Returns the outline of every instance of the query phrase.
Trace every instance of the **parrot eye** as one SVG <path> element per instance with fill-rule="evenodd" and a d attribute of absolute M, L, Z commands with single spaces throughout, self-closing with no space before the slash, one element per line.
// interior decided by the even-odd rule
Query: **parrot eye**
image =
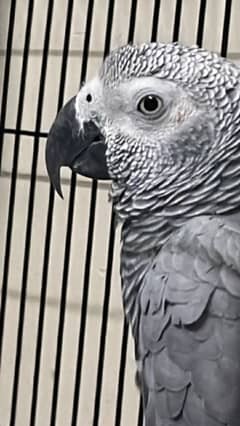
<path fill-rule="evenodd" d="M 150 94 L 143 97 L 138 104 L 138 110 L 143 114 L 147 116 L 152 117 L 156 116 L 161 111 L 163 106 L 163 102 L 161 98 L 155 95 Z"/>

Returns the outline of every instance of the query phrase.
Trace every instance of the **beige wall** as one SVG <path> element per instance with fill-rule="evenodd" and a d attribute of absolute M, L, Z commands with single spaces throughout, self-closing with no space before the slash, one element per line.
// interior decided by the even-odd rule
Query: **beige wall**
<path fill-rule="evenodd" d="M 6 426 L 9 421 L 19 304 L 29 192 L 29 184 L 33 147 L 33 139 L 22 136 L 19 161 L 9 274 L 5 337 L 0 385 L 0 426 Z M 79 323 L 88 223 L 91 181 L 78 178 L 74 216 L 65 330 L 57 425 L 66 426 L 70 424 Z M 48 204 L 49 185 L 44 162 L 45 138 L 40 144 L 32 234 L 25 322 L 17 417 L 17 426 L 29 425 L 29 405 L 31 401 L 32 377 L 34 362 L 46 223 Z M 94 399 L 104 286 L 111 207 L 108 202 L 108 183 L 99 183 L 91 274 L 86 341 L 81 392 L 79 425 L 91 425 Z M 69 172 L 64 170 L 64 202 L 57 198 L 55 203 L 53 228 L 41 370 L 37 426 L 48 425 L 56 348 L 57 331 L 68 207 L 69 189 Z M 106 367 L 104 374 L 100 425 L 109 426 L 114 424 L 114 405 L 116 397 L 121 340 L 122 316 L 119 271 L 119 239 L 117 237 L 106 351 Z M 22 123 L 22 129 L 34 130 L 35 126 L 42 52 L 47 6 L 47 0 L 35 0 L 35 6 Z M 56 112 L 67 0 L 57 0 L 55 5 L 42 120 L 42 131 L 48 131 Z M 27 0 L 18 0 L 14 35 L 7 109 L 6 127 L 15 128 L 16 119 L 27 7 Z M 75 94 L 79 84 L 87 4 L 87 0 L 77 0 L 74 7 L 65 95 L 65 100 Z M 13 136 L 6 135 L 4 141 L 3 169 L 0 184 L 1 201 L 0 210 L 0 271 L 2 275 L 14 140 Z M 88 72 L 88 78 L 93 76 L 100 63 L 104 46 L 104 35 L 108 4 L 107 0 L 97 0 L 95 5 Z M 220 52 L 225 0 L 208 0 L 203 46 Z M 122 425 L 136 425 L 138 398 L 134 382 L 134 358 L 132 344 L 130 341 L 126 377 L 126 391 L 124 395 Z M 179 39 L 186 44 L 195 44 L 200 0 L 183 0 L 183 12 Z M 112 47 L 125 43 L 127 38 L 130 0 L 117 0 L 113 25 Z M 139 0 L 135 39 L 139 42 L 149 40 L 151 32 L 151 23 L 154 0 Z M 158 40 L 171 41 L 175 0 L 161 0 Z M 1 97 L 10 0 L 0 2 L 0 93 Z M 239 30 L 240 14 L 240 1 L 234 0 L 229 43 L 229 57 L 238 61 L 240 46 Z"/>

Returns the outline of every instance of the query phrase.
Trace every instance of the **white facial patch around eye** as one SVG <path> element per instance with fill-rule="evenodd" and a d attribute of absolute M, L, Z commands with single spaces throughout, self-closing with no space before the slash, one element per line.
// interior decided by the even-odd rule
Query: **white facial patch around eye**
<path fill-rule="evenodd" d="M 104 90 L 104 106 L 106 109 L 106 113 L 110 118 L 110 132 L 118 129 L 124 137 L 129 138 L 138 139 L 141 143 L 154 144 L 158 144 L 161 140 L 165 145 L 171 136 L 181 131 L 182 126 L 188 125 L 188 122 L 198 116 L 198 108 L 193 98 L 180 87 L 171 82 L 154 78 L 144 78 L 145 82 L 140 85 L 134 82 L 133 89 L 131 84 L 123 83 L 123 87 L 118 87 L 113 90 L 111 89 Z M 163 111 L 157 118 L 152 120 L 140 113 L 137 109 L 137 103 L 139 98 L 144 94 L 154 90 L 163 96 Z M 153 90 L 153 81 L 157 85 Z M 146 85 L 146 79 L 148 84 Z"/>
<path fill-rule="evenodd" d="M 124 114 L 132 116 L 132 119 L 142 121 L 144 124 L 145 119 L 152 118 L 161 119 L 161 114 L 162 116 L 166 110 L 170 113 L 170 109 L 176 104 L 178 99 L 186 96 L 181 88 L 172 82 L 155 77 L 145 77 L 141 78 L 135 78 L 131 80 L 123 82 L 114 88 L 107 88 L 104 91 L 104 104 L 106 108 L 106 112 L 114 119 L 123 119 Z M 139 104 L 143 98 L 149 96 L 149 95 L 161 100 L 161 109 L 156 116 L 149 114 L 144 116 L 139 109 Z M 178 121 L 182 119 L 185 114 L 179 114 Z"/>

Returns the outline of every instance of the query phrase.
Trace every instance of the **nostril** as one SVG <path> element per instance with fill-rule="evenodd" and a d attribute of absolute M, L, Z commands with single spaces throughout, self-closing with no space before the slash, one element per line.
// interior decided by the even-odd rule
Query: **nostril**
<path fill-rule="evenodd" d="M 91 102 L 92 100 L 92 95 L 91 94 L 87 94 L 86 98 L 87 102 Z"/>

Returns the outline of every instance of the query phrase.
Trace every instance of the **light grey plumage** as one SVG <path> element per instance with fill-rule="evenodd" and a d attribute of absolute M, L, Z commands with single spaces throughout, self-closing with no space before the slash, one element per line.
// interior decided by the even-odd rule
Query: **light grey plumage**
<path fill-rule="evenodd" d="M 112 198 L 116 212 L 122 224 L 122 244 L 121 263 L 122 289 L 125 312 L 133 331 L 140 374 L 146 421 L 146 426 L 239 426 L 240 412 L 240 229 L 238 218 L 240 206 L 240 71 L 238 67 L 224 59 L 203 49 L 173 44 L 152 43 L 139 46 L 125 46 L 115 51 L 105 60 L 98 77 L 84 86 L 73 101 L 74 109 L 73 120 L 82 140 L 87 137 L 85 123 L 94 123 L 92 133 L 98 128 L 105 143 L 107 168 L 112 181 Z M 67 127 L 59 117 L 51 130 L 47 150 L 47 162 L 50 175 L 55 173 L 53 181 L 58 189 L 59 169 L 60 165 L 68 165 L 77 172 L 95 177 L 80 155 L 65 154 L 73 150 L 72 145 L 57 162 L 52 154 L 57 142 L 59 153 L 61 148 L 55 137 Z M 91 135 L 91 148 L 100 141 Z M 143 104 L 150 97 L 150 112 Z"/>

